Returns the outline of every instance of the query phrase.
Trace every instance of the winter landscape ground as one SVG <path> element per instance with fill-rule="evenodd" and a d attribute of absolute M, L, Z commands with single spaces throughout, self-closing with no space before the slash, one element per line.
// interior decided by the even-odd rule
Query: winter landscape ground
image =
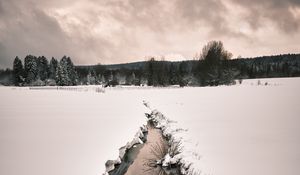
<path fill-rule="evenodd" d="M 183 151 L 181 156 L 187 161 L 193 163 L 193 167 L 204 174 L 223 175 L 251 175 L 255 174 L 274 175 L 290 174 L 295 175 L 300 173 L 300 126 L 300 100 L 300 78 L 278 78 L 276 79 L 245 80 L 240 84 L 231 86 L 170 88 L 122 87 L 106 88 L 104 93 L 98 91 L 95 86 L 76 87 L 80 90 L 68 89 L 30 89 L 26 87 L 0 87 L 0 174 L 7 175 L 101 175 L 105 170 L 105 162 L 109 159 L 116 159 L 119 153 L 118 149 L 132 139 L 139 127 L 145 124 L 147 120 L 144 113 L 150 111 L 142 104 L 146 100 L 152 109 L 156 109 L 175 122 L 169 126 L 174 135 L 182 140 Z M 180 127 L 185 130 L 175 130 Z"/>

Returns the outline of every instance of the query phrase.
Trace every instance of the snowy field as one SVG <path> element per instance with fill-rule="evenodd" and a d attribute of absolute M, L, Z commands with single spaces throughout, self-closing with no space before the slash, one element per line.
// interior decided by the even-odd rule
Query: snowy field
<path fill-rule="evenodd" d="M 0 175 L 101 175 L 105 170 L 104 164 L 107 159 L 115 159 L 118 155 L 118 148 L 132 139 L 139 126 L 147 123 L 144 114 L 146 109 L 143 105 L 142 100 L 148 101 L 152 107 L 157 109 L 170 119 L 177 121 L 176 125 L 185 128 L 186 132 L 178 133 L 183 139 L 186 153 L 193 153 L 194 166 L 202 170 L 203 174 L 226 175 L 251 175 L 255 174 L 274 175 L 288 174 L 293 175 L 300 174 L 300 78 L 244 80 L 241 85 L 213 87 L 181 88 L 114 88 L 106 89 L 104 94 L 93 91 L 43 90 L 31 90 L 24 88 L 0 87 Z"/>

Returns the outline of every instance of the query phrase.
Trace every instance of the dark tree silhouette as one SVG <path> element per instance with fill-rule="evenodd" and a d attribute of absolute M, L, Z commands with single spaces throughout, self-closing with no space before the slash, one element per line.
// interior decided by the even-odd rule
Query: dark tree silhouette
<path fill-rule="evenodd" d="M 55 80 L 56 73 L 58 64 L 58 61 L 54 58 L 52 56 L 51 62 L 50 60 L 49 71 L 49 78 Z"/>
<path fill-rule="evenodd" d="M 211 41 L 204 47 L 200 56 L 198 56 L 198 60 L 190 60 L 178 62 L 173 62 L 162 60 L 159 61 L 152 58 L 149 61 L 112 65 L 104 65 L 74 66 L 70 57 L 65 56 L 58 62 L 56 59 L 52 58 L 49 65 L 47 59 L 43 56 L 37 57 L 29 55 L 24 58 L 24 68 L 21 61 L 17 56 L 14 60 L 13 65 L 13 70 L 8 69 L 4 70 L 0 70 L 0 84 L 7 85 L 25 86 L 37 85 L 35 86 L 50 85 L 58 85 L 65 86 L 81 84 L 101 84 L 105 86 L 113 86 L 118 84 L 137 85 L 143 85 L 147 84 L 153 86 L 166 86 L 170 85 L 191 86 L 204 86 L 211 85 L 228 84 L 232 83 L 234 79 L 239 80 L 250 78 L 294 77 L 300 76 L 300 54 L 290 54 L 258 57 L 254 58 L 245 58 L 231 59 L 231 54 L 225 50 L 221 41 Z"/>
<path fill-rule="evenodd" d="M 48 59 L 47 61 L 46 57 L 42 56 L 40 57 L 38 57 L 37 60 L 38 76 L 39 79 L 43 81 L 45 81 L 48 77 L 49 72 Z"/>
<path fill-rule="evenodd" d="M 22 62 L 17 56 L 14 60 L 13 67 L 13 71 L 14 85 L 19 86 L 21 86 L 24 82 L 24 71 Z"/>
<path fill-rule="evenodd" d="M 31 55 L 29 55 L 25 57 L 24 61 L 24 65 L 25 75 L 26 83 L 29 84 L 37 80 L 38 72 L 37 58 Z"/>
<path fill-rule="evenodd" d="M 231 82 L 230 70 L 225 69 L 229 67 L 226 66 L 228 59 L 229 61 L 232 56 L 232 54 L 224 49 L 223 43 L 220 41 L 212 41 L 203 47 L 201 55 L 199 61 L 199 76 L 201 85 L 217 85 Z"/>

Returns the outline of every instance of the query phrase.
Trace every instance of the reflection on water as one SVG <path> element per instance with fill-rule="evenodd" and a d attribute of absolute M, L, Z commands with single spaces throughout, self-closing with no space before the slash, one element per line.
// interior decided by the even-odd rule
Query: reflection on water
<path fill-rule="evenodd" d="M 134 161 L 143 146 L 142 144 L 137 144 L 139 145 L 134 145 L 136 146 L 128 150 L 126 154 L 125 153 L 124 158 L 121 164 L 120 165 L 116 165 L 114 170 L 110 171 L 109 174 L 110 175 L 121 175 L 125 174 L 129 167 Z"/>
<path fill-rule="evenodd" d="M 167 154 L 169 147 L 166 141 L 161 137 L 160 138 L 156 143 L 151 146 L 151 151 L 150 151 L 153 156 L 152 158 L 146 158 L 144 159 L 143 170 L 143 174 L 148 175 L 179 175 L 181 174 L 178 167 L 162 167 L 162 166 L 157 164 L 157 161 L 163 159 L 166 154 Z"/>
<path fill-rule="evenodd" d="M 149 122 L 147 126 L 148 130 L 147 141 L 140 150 L 136 158 L 133 163 L 128 169 L 128 170 L 125 175 L 178 175 L 180 174 L 178 168 L 166 168 L 159 165 L 157 165 L 157 160 L 161 160 L 167 154 L 168 150 L 169 147 L 167 142 L 163 137 L 160 129 L 154 128 Z"/>

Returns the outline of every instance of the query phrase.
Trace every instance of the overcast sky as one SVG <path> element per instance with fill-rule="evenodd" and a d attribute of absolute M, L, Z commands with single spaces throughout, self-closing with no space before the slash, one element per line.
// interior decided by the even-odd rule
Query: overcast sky
<path fill-rule="evenodd" d="M 75 64 L 95 64 L 99 63 L 106 64 L 144 60 L 149 56 L 165 55 L 167 59 L 191 59 L 210 40 L 221 40 L 229 51 L 233 53 L 234 57 L 238 56 L 247 57 L 285 53 L 300 53 L 300 0 L 193 0 L 56 0 L 0 0 L 0 68 L 12 67 L 12 62 L 15 56 L 22 58 L 29 54 L 60 58 L 64 55 L 70 56 Z"/>

